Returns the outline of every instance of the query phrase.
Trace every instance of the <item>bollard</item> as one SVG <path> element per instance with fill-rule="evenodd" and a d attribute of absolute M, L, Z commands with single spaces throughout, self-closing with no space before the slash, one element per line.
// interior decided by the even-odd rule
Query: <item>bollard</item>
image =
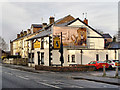
<path fill-rule="evenodd" d="M 106 76 L 106 72 L 105 65 L 103 67 L 103 76 Z"/>
<path fill-rule="evenodd" d="M 118 66 L 117 64 L 116 69 L 115 77 L 118 77 Z"/>

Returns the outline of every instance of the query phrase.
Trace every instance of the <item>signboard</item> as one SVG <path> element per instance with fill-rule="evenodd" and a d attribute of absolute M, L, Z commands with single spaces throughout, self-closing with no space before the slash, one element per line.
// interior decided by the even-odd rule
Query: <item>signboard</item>
<path fill-rule="evenodd" d="M 34 44 L 34 48 L 40 48 L 40 41 L 36 40 Z"/>
<path fill-rule="evenodd" d="M 55 36 L 59 35 L 59 37 L 62 31 L 62 38 L 63 46 L 87 46 L 87 29 L 86 28 L 74 27 L 59 27 L 55 26 L 54 28 L 53 26 L 53 35 Z"/>
<path fill-rule="evenodd" d="M 60 38 L 59 37 L 55 37 L 53 40 L 54 49 L 59 49 L 60 47 Z"/>

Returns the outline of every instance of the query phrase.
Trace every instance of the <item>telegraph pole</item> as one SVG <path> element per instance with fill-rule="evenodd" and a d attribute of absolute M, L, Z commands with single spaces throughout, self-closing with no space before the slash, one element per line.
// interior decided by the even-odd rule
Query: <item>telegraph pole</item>
<path fill-rule="evenodd" d="M 64 60 L 63 53 L 63 49 L 62 36 L 62 31 L 61 33 L 61 41 L 60 48 L 59 53 L 60 51 L 61 57 L 60 55 L 61 66 L 63 66 Z"/>

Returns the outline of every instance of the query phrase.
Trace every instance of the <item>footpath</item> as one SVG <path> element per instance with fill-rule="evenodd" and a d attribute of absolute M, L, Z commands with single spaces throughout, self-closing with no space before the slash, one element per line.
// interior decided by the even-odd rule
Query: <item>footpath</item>
<path fill-rule="evenodd" d="M 120 76 L 117 78 L 114 77 L 114 75 L 109 73 L 109 72 L 105 74 L 107 75 L 103 77 L 102 74 L 102 70 L 101 72 L 95 71 L 91 71 L 93 72 L 76 72 L 78 73 L 71 72 L 73 73 L 69 72 L 69 76 L 70 75 L 72 79 L 79 80 L 79 79 L 91 81 L 105 83 L 109 84 L 116 85 L 120 86 L 120 77 L 119 79 Z M 26 71 L 37 73 L 50 72 L 52 71 L 48 71 L 34 70 L 36 69 L 31 67 L 25 66 L 16 65 L 6 64 L 2 64 L 3 67 L 8 67 L 13 69 L 17 69 L 21 70 Z M 113 72 L 115 72 L 114 70 Z M 62 73 L 64 73 L 63 71 Z"/>

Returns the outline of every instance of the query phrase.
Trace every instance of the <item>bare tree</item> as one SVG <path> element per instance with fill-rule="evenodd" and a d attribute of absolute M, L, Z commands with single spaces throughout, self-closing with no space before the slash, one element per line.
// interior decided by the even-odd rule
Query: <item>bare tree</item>
<path fill-rule="evenodd" d="M 0 37 L 0 49 L 3 50 L 8 50 L 8 45 L 2 37 Z"/>

